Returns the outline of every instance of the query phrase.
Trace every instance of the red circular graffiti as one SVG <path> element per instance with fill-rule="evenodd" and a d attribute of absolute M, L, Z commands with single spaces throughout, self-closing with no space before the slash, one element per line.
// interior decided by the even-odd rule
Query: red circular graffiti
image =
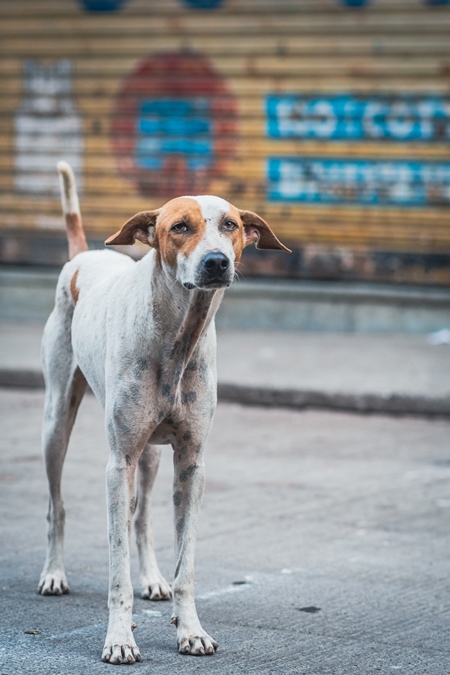
<path fill-rule="evenodd" d="M 225 80 L 204 56 L 193 53 L 160 53 L 145 59 L 125 78 L 116 98 L 111 128 L 111 139 L 119 171 L 126 178 L 132 180 L 141 195 L 171 197 L 187 194 L 205 193 L 212 178 L 223 175 L 228 159 L 234 154 L 237 134 L 237 109 L 235 97 L 230 92 Z"/>

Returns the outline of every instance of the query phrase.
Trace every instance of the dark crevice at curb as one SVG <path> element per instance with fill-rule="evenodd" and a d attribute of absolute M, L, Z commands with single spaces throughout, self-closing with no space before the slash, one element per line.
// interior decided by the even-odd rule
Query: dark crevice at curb
<path fill-rule="evenodd" d="M 238 403 L 244 405 L 295 409 L 300 410 L 309 408 L 367 414 L 407 415 L 414 416 L 439 417 L 450 418 L 450 397 L 436 398 L 395 394 L 388 395 L 331 393 L 307 390 L 279 389 L 219 383 L 218 388 L 218 401 Z M 41 389 L 45 386 L 42 373 L 36 370 L 14 369 L 0 369 L 0 387 L 11 388 Z"/>
<path fill-rule="evenodd" d="M 408 415 L 434 417 L 450 417 L 450 398 L 433 398 L 395 394 L 386 396 L 370 394 L 353 394 L 331 393 L 303 390 L 279 389 L 223 384 L 218 384 L 218 397 L 220 401 L 239 403 L 245 405 L 298 409 L 299 410 L 309 408 L 342 411 L 367 414 L 369 413 L 395 415 Z"/>
<path fill-rule="evenodd" d="M 0 369 L 0 387 L 18 388 L 39 389 L 44 388 L 44 379 L 41 371 L 28 369 Z"/>

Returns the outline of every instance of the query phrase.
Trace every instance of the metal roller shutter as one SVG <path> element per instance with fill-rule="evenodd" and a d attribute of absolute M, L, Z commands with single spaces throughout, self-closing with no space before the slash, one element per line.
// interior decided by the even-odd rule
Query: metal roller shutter
<path fill-rule="evenodd" d="M 85 225 L 91 238 L 100 241 L 136 211 L 159 206 L 169 198 L 182 194 L 209 193 L 221 195 L 241 207 L 259 212 L 294 251 L 293 256 L 248 251 L 244 261 L 243 274 L 301 278 L 354 279 L 450 284 L 450 5 L 444 0 L 97 0 L 2 0 L 0 7 L 0 70 L 1 78 L 0 153 L 0 261 L 60 262 L 65 254 L 55 164 L 61 157 L 71 162 L 77 173 Z"/>

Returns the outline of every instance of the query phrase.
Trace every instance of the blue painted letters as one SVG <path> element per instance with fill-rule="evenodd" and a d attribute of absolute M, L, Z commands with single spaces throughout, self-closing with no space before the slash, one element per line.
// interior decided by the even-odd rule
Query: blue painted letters
<path fill-rule="evenodd" d="M 269 200 L 333 204 L 347 203 L 352 204 L 410 206 L 450 205 L 450 163 L 409 161 L 310 158 L 306 159 L 290 158 L 270 158 L 267 163 Z"/>
<path fill-rule="evenodd" d="M 280 96 L 268 96 L 266 100 L 267 128 L 267 136 L 274 138 L 312 138 L 332 140 L 384 140 L 400 142 L 405 141 L 436 141 L 450 138 L 450 98 L 441 96 L 376 96 L 365 98 L 347 94 L 327 96 L 293 94 Z"/>

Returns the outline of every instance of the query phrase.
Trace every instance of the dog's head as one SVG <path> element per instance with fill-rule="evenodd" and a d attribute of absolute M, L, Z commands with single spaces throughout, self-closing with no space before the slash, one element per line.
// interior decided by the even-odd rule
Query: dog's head
<path fill-rule="evenodd" d="M 240 210 L 221 198 L 213 196 L 199 196 L 195 197 L 182 197 L 171 200 L 158 210 L 140 212 L 127 221 L 120 230 L 106 240 L 105 245 L 129 245 L 138 240 L 158 250 L 163 265 L 175 273 L 176 279 L 187 289 L 199 288 L 206 290 L 212 290 L 229 286 L 234 277 L 235 266 L 239 261 L 244 247 L 254 243 L 258 249 L 279 249 L 291 252 L 277 238 L 264 220 L 253 212 Z"/>

